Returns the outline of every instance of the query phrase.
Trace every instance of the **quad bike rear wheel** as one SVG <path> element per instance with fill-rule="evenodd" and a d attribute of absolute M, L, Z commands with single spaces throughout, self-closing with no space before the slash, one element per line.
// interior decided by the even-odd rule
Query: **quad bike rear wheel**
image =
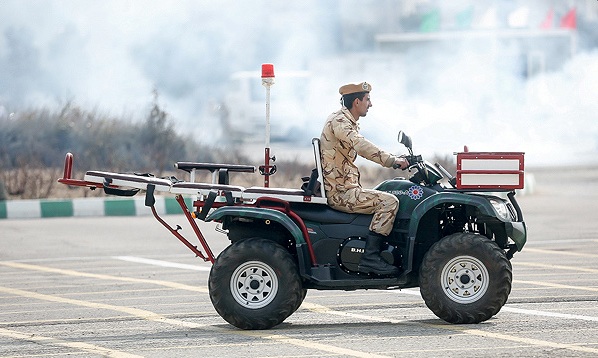
<path fill-rule="evenodd" d="M 290 253 L 280 245 L 270 240 L 259 238 L 250 238 L 232 244 L 219 255 L 211 270 L 208 284 L 210 297 L 214 307 L 221 317 L 234 326 L 243 329 L 268 329 L 281 323 L 299 307 L 305 296 L 306 291 L 302 286 L 296 263 Z"/>
<path fill-rule="evenodd" d="M 462 324 L 467 323 L 478 323 L 486 320 L 497 314 L 506 302 L 511 289 L 512 279 L 512 267 L 504 252 L 496 243 L 481 235 L 470 233 L 457 233 L 446 237 L 433 245 L 425 255 L 419 273 L 420 292 L 427 306 L 440 318 L 450 323 Z"/>

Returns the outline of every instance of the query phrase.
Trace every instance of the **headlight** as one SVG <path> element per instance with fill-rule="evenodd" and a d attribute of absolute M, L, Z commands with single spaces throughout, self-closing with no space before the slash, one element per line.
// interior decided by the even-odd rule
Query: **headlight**
<path fill-rule="evenodd" d="M 510 221 L 510 216 L 505 202 L 499 199 L 494 198 L 490 198 L 489 200 L 492 205 L 497 213 L 498 213 L 499 217 L 503 219 L 503 220 Z"/>

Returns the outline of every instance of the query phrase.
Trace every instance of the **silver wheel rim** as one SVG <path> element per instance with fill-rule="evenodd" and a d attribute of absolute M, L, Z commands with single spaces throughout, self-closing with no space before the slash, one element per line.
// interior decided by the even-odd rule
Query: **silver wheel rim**
<path fill-rule="evenodd" d="M 250 261 L 241 265 L 233 272 L 230 283 L 230 287 L 233 297 L 237 303 L 246 308 L 253 309 L 258 309 L 266 306 L 273 301 L 276 296 L 278 289 L 278 281 L 275 271 L 268 265 L 259 261 Z"/>
<path fill-rule="evenodd" d="M 475 302 L 483 296 L 487 290 L 489 283 L 489 276 L 488 271 L 483 263 L 475 257 L 469 256 L 458 256 L 449 261 L 444 267 L 441 274 L 441 283 L 445 293 L 451 300 L 463 304 Z"/>

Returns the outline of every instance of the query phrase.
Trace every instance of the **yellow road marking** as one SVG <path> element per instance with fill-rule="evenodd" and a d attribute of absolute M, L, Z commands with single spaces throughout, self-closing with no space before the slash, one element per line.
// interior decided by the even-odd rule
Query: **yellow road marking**
<path fill-rule="evenodd" d="M 313 341 L 307 341 L 282 335 L 270 334 L 260 331 L 241 331 L 240 334 L 256 338 L 272 340 L 306 348 L 319 350 L 344 356 L 375 358 L 390 357 L 388 356 L 380 355 L 372 353 L 358 351 L 350 349 L 338 347 Z"/>
<path fill-rule="evenodd" d="M 8 288 L 0 286 L 0 292 L 8 293 L 21 296 L 88 307 L 108 309 L 123 312 L 146 320 L 153 321 L 190 328 L 197 328 L 224 333 L 243 335 L 252 337 L 277 341 L 303 347 L 344 355 L 358 357 L 382 357 L 377 355 L 294 338 L 282 335 L 273 335 L 263 331 L 233 331 L 213 326 L 205 325 L 168 318 L 150 311 L 127 307 L 71 299 Z M 410 321 L 404 321 L 387 318 L 337 311 L 321 305 L 304 302 L 301 307 L 317 312 L 379 322 L 387 322 L 395 324 L 415 325 L 422 327 L 434 328 L 484 337 L 499 339 L 531 345 L 563 349 L 598 354 L 598 349 L 568 344 L 514 336 L 498 333 L 488 332 L 476 329 L 470 329 L 464 326 L 444 324 L 433 324 Z M 180 289 L 189 289 L 193 291 L 207 292 L 206 288 L 179 284 L 167 281 L 131 278 L 97 274 L 93 274 L 34 265 L 11 262 L 0 262 L 1 265 L 17 268 L 62 274 L 64 275 L 153 284 Z M 518 280 L 518 282 L 552 287 L 598 291 L 598 288 L 587 288 L 532 281 L 524 281 Z"/>
<path fill-rule="evenodd" d="M 130 307 L 113 305 L 66 298 L 27 291 L 0 286 L 0 292 L 29 298 L 93 308 L 111 310 L 125 313 L 145 320 L 163 323 L 181 327 L 192 328 L 197 328 L 221 333 L 225 333 L 246 336 L 280 342 L 302 347 L 314 349 L 331 353 L 355 357 L 370 357 L 374 358 L 383 356 L 314 342 L 294 338 L 282 335 L 275 335 L 262 331 L 241 331 L 231 330 L 213 326 L 184 321 L 176 319 L 170 319 L 162 315 L 149 311 Z"/>
<path fill-rule="evenodd" d="M 373 321 L 380 320 L 391 323 L 396 324 L 408 324 L 412 322 L 405 320 L 399 320 L 388 318 L 377 318 L 373 316 L 366 315 L 340 311 L 335 310 L 326 306 L 321 305 L 307 302 L 304 301 L 301 306 L 301 307 L 309 310 L 313 312 L 322 313 L 340 316 Z"/>
<path fill-rule="evenodd" d="M 18 296 L 53 302 L 68 304 L 90 308 L 97 309 L 105 309 L 125 313 L 145 320 L 166 323 L 193 328 L 203 327 L 203 325 L 168 318 L 162 315 L 146 310 L 135 308 L 87 301 L 61 297 L 22 290 L 0 286 L 0 292 L 6 293 Z"/>
<path fill-rule="evenodd" d="M 0 262 L 0 265 L 14 268 L 53 273 L 70 276 L 93 278 L 105 280 L 121 281 L 126 282 L 141 283 L 157 285 L 178 289 L 197 292 L 208 293 L 208 289 L 205 287 L 194 286 L 167 281 L 147 279 L 141 279 L 137 278 L 116 276 L 101 274 L 88 273 L 65 269 L 61 269 L 29 264 L 14 262 Z"/>
<path fill-rule="evenodd" d="M 67 347 L 90 353 L 96 354 L 108 357 L 125 358 L 138 358 L 142 356 L 127 353 L 98 346 L 86 343 L 80 342 L 67 341 L 50 337 L 36 335 L 32 335 L 28 333 L 17 332 L 17 331 L 0 328 L 0 335 L 14 339 L 33 342 L 50 345 Z"/>

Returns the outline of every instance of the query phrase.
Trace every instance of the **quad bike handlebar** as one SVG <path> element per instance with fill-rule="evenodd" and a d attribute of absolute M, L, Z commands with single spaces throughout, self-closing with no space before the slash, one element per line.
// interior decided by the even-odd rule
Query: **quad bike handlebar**
<path fill-rule="evenodd" d="M 412 143 L 412 139 L 401 130 L 398 135 L 398 141 L 408 149 L 409 155 L 402 156 L 408 161 L 408 170 L 415 169 L 416 173 L 412 176 L 411 181 L 419 184 L 423 184 L 432 186 L 436 184 L 444 177 L 446 177 L 451 185 L 455 188 L 455 178 L 444 168 L 437 162 L 434 166 L 424 160 L 422 156 L 413 154 Z M 398 166 L 392 166 L 397 170 Z"/>
<path fill-rule="evenodd" d="M 418 164 L 419 163 L 423 162 L 423 159 L 421 155 L 408 155 L 410 156 L 405 156 L 405 158 L 408 162 L 409 163 L 409 167 L 412 167 Z"/>
<path fill-rule="evenodd" d="M 405 169 L 408 169 L 412 167 L 418 163 L 423 161 L 421 155 L 404 155 L 400 157 L 403 158 L 407 161 L 408 165 Z M 393 163 L 393 169 L 402 169 L 400 166 L 395 163 L 394 165 Z"/>

